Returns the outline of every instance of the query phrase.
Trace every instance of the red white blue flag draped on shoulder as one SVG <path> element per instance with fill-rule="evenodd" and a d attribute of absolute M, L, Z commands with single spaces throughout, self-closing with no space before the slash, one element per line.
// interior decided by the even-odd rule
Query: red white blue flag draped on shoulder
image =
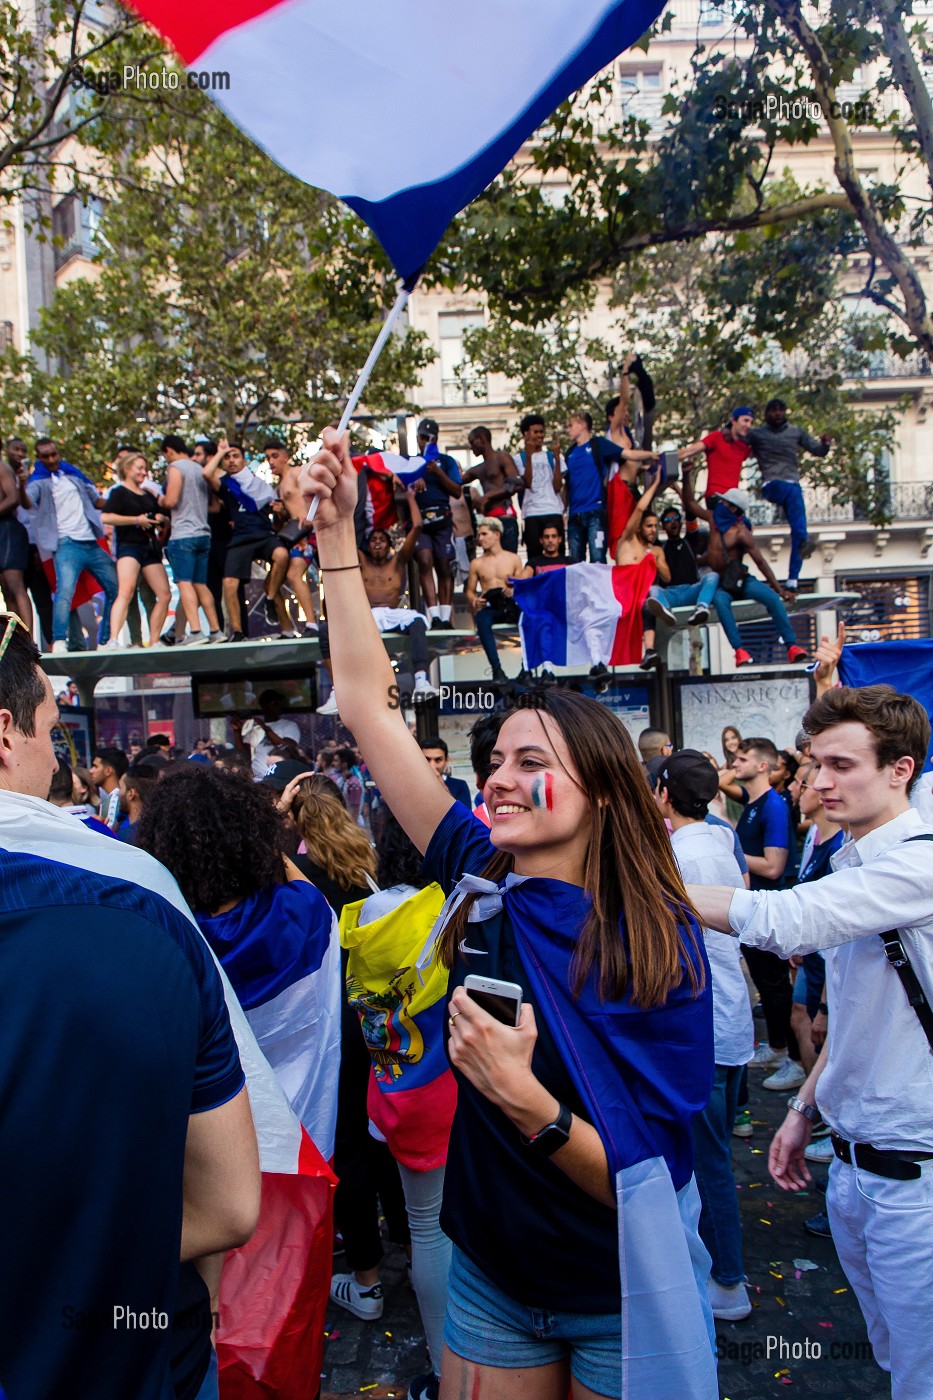
<path fill-rule="evenodd" d="M 499 174 L 527 138 L 568 97 L 642 35 L 660 15 L 664 0 L 474 0 L 468 5 L 418 0 L 235 0 L 193 5 L 190 0 L 132 0 L 133 8 L 166 38 L 194 76 L 208 75 L 205 85 L 228 116 L 276 161 L 301 180 L 339 196 L 370 225 L 405 284 L 413 283 L 452 219 Z M 230 75 L 222 91 L 211 84 L 213 74 Z"/>

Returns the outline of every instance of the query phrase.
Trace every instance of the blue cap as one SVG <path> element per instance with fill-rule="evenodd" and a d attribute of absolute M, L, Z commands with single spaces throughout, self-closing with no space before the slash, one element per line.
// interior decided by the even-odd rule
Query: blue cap
<path fill-rule="evenodd" d="M 746 416 L 754 417 L 753 410 L 747 406 L 741 406 L 734 409 L 731 414 L 731 421 L 735 421 L 738 417 L 748 415 Z"/>

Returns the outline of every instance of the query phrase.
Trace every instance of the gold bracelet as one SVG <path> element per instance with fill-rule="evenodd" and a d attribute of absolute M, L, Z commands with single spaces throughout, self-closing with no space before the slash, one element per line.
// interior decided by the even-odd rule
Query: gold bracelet
<path fill-rule="evenodd" d="M 353 569 L 361 569 L 361 565 L 358 563 L 340 566 L 320 566 L 320 572 L 325 573 L 330 572 L 343 571 Z"/>

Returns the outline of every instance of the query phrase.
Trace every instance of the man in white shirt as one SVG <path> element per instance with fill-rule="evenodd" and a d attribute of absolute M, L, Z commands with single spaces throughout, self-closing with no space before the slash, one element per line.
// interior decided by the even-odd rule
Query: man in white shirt
<path fill-rule="evenodd" d="M 699 1233 L 712 1258 L 708 1294 L 713 1316 L 727 1322 L 747 1317 L 753 1309 L 744 1284 L 741 1226 L 731 1155 L 731 1142 L 743 1069 L 755 1051 L 751 1008 L 736 940 L 712 929 L 703 929 L 712 977 L 715 1068 L 714 1085 L 708 1106 L 694 1121 L 695 1172 L 702 1205 Z M 662 816 L 671 823 L 673 852 L 685 883 L 711 883 L 744 890 L 744 879 L 735 857 L 731 828 L 706 823 L 708 805 L 718 790 L 718 771 L 700 751 L 684 749 L 661 761 L 654 798 Z"/>
<path fill-rule="evenodd" d="M 803 1158 L 818 1111 L 831 1127 L 836 1156 L 830 1174 L 826 1205 L 838 1254 L 863 1310 L 876 1361 L 892 1375 L 892 1400 L 928 1400 L 933 1372 L 933 1056 L 923 1023 L 933 996 L 933 825 L 910 807 L 909 795 L 930 746 L 930 723 L 921 704 L 887 686 L 828 690 L 809 710 L 804 721 L 819 770 L 813 782 L 831 819 L 849 828 L 850 838 L 832 859 L 833 874 L 790 890 L 749 892 L 694 886 L 689 891 L 705 923 L 785 956 L 826 949 L 829 1031 L 822 1053 L 773 1142 L 768 1165 L 774 1178 L 784 1189 L 799 1190 L 811 1180 Z M 882 939 L 895 925 L 919 986 L 919 1004 L 911 1005 L 898 971 L 887 961 Z"/>
<path fill-rule="evenodd" d="M 288 751 L 290 757 L 300 760 L 302 756 L 299 748 L 300 730 L 294 720 L 281 718 L 286 702 L 285 698 L 278 690 L 266 689 L 258 697 L 262 715 L 245 721 L 238 717 L 231 717 L 236 747 L 250 749 L 252 772 L 255 781 L 259 781 L 265 776 L 270 764 L 270 757 L 274 750 Z"/>

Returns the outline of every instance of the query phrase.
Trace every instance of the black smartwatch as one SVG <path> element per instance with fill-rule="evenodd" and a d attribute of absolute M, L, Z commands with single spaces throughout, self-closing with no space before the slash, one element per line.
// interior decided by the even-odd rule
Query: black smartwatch
<path fill-rule="evenodd" d="M 531 1137 L 520 1136 L 522 1144 L 540 1155 L 549 1157 L 569 1141 L 573 1114 L 566 1105 L 561 1105 L 556 1120 L 543 1127 Z"/>

